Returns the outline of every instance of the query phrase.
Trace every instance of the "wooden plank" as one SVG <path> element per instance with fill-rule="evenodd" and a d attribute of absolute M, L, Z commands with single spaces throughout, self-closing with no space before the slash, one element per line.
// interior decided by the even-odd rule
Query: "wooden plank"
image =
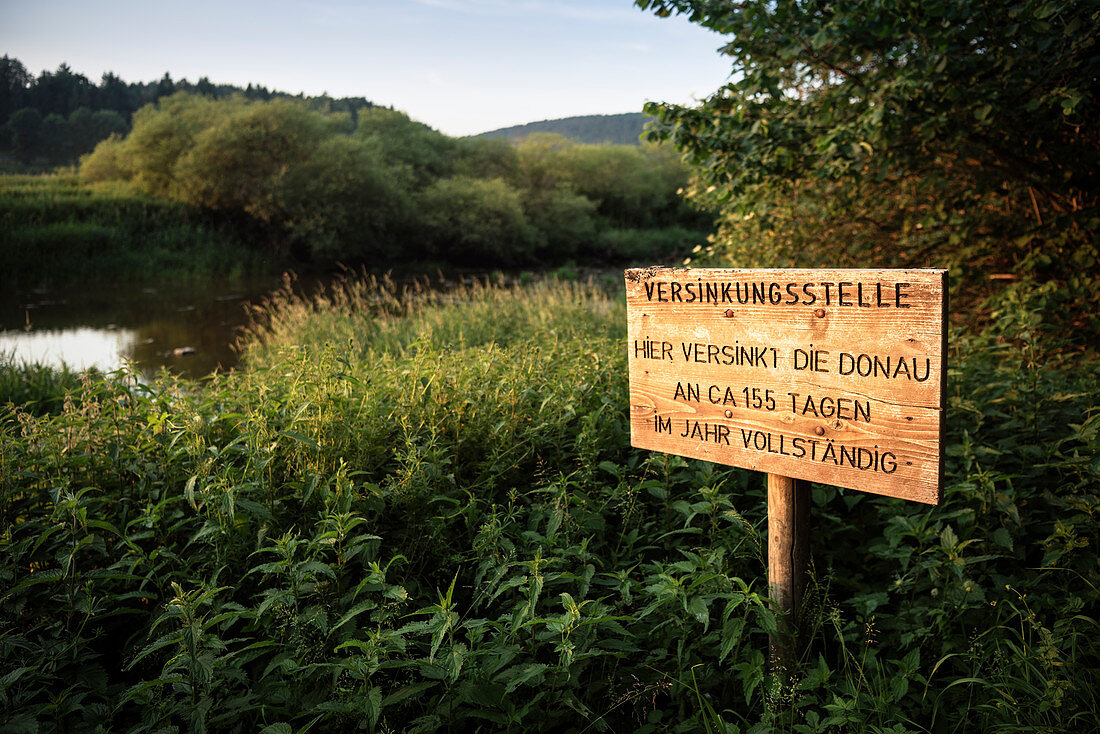
<path fill-rule="evenodd" d="M 756 270 L 648 268 L 626 271 L 632 446 L 929 503 L 940 500 L 945 362 L 946 270 Z"/>

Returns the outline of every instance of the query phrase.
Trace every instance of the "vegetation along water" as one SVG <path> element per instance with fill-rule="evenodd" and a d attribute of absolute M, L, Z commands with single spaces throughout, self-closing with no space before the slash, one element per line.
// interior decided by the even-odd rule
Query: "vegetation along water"
<path fill-rule="evenodd" d="M 274 273 L 289 263 L 554 265 L 589 254 L 602 262 L 681 259 L 712 266 L 947 267 L 951 269 L 944 502 L 934 507 L 814 485 L 811 580 L 801 612 L 809 643 L 793 670 L 770 672 L 765 651 L 777 619 L 767 597 L 762 476 L 628 447 L 624 300 L 618 281 L 492 280 L 444 292 L 367 276 L 347 278 L 310 297 L 280 291 L 252 314 L 239 369 L 197 381 L 167 373 L 147 380 L 130 367 L 104 375 L 6 363 L 0 367 L 0 729 L 7 731 L 305 731 L 1056 732 L 1100 730 L 1100 407 L 1098 54 L 1096 0 L 941 3 L 904 13 L 892 3 L 636 1 L 659 16 L 681 12 L 726 37 L 732 80 L 697 106 L 652 105 L 654 146 L 589 146 L 541 135 L 519 142 L 451 139 L 384 107 L 164 86 L 75 167 L 40 177 L 4 177 L 0 197 L 3 287 L 37 287 L 43 280 L 201 278 L 211 272 Z M 51 163 L 33 150 L 22 167 Z"/>
<path fill-rule="evenodd" d="M 252 96 L 196 89 L 163 94 L 131 113 L 126 128 L 103 139 L 74 166 L 51 175 L 7 175 L 0 178 L 0 251 L 6 260 L 0 283 L 7 288 L 62 282 L 127 278 L 132 281 L 331 268 L 338 263 L 377 270 L 458 266 L 482 269 L 562 265 L 569 262 L 616 263 L 680 257 L 705 242 L 711 218 L 679 197 L 690 171 L 670 145 L 582 144 L 555 134 L 535 134 L 516 143 L 500 138 L 451 138 L 396 111 L 375 106 L 333 105 L 331 100 Z M 0 149 L 6 136 L 15 146 L 20 115 L 30 107 L 10 112 L 0 108 Z M 14 60 L 4 57 L 0 72 L 10 76 Z M 29 159 L 42 165 L 52 159 L 43 153 Z"/>
<path fill-rule="evenodd" d="M 945 503 L 935 508 L 815 486 L 814 579 L 805 614 L 813 635 L 804 671 L 793 689 L 766 675 L 765 643 L 775 624 L 764 583 L 762 479 L 750 473 L 628 449 L 623 302 L 605 286 L 558 281 L 399 295 L 379 282 L 350 281 L 308 301 L 289 295 L 272 303 L 250 332 L 245 369 L 198 384 L 166 376 L 146 385 L 127 373 L 53 381 L 31 374 L 35 392 L 3 410 L 0 458 L 4 698 L 9 723 L 73 729 L 297 729 L 310 723 L 328 730 L 703 730 L 708 726 L 919 731 L 1025 725 L 1086 730 L 1096 722 L 1096 473 L 1100 463 L 1100 416 L 1093 406 L 1100 370 L 1081 362 L 1038 316 L 1054 294 L 1011 287 L 997 297 L 997 318 L 984 332 L 956 329 L 952 335 Z"/>

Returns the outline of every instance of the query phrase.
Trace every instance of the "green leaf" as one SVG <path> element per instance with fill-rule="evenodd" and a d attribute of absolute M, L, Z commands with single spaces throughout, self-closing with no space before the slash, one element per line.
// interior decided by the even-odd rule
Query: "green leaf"
<path fill-rule="evenodd" d="M 505 693 L 511 693 L 519 686 L 534 681 L 535 683 L 539 682 L 548 666 L 540 663 L 526 663 L 510 667 L 494 677 L 495 681 L 506 684 Z"/>
<path fill-rule="evenodd" d="M 29 713 L 21 713 L 8 717 L 0 730 L 5 734 L 37 734 L 41 731 L 37 719 Z"/>
<path fill-rule="evenodd" d="M 288 438 L 316 452 L 320 452 L 322 448 L 315 440 L 298 432 L 289 430 L 279 432 L 279 436 Z"/>
<path fill-rule="evenodd" d="M 381 689 L 371 686 L 365 695 L 359 697 L 363 709 L 372 730 L 376 728 L 383 708 L 383 699 Z"/>
<path fill-rule="evenodd" d="M 381 706 L 384 707 L 391 705 L 428 690 L 438 684 L 437 681 L 424 681 L 417 683 L 408 685 L 401 688 L 387 696 L 383 700 Z"/>
<path fill-rule="evenodd" d="M 260 732 L 260 734 L 293 734 L 293 729 L 290 724 L 283 722 L 277 722 L 263 728 Z"/>
<path fill-rule="evenodd" d="M 376 601 L 368 599 L 356 605 L 342 616 L 332 627 L 330 631 L 336 631 L 349 621 L 365 611 L 376 608 L 378 605 Z"/>
<path fill-rule="evenodd" d="M 6 688 L 19 679 L 25 673 L 32 669 L 28 667 L 19 667 L 9 672 L 0 679 L 0 688 Z"/>

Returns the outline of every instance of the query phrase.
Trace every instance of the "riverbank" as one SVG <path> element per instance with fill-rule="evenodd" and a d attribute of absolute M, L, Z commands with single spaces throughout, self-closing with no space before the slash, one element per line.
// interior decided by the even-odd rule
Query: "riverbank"
<path fill-rule="evenodd" d="M 481 726 L 529 731 L 644 731 L 874 729 L 905 722 L 904 731 L 1034 727 L 1087 730 L 1100 723 L 1094 679 L 1098 672 L 1097 481 L 1100 368 L 1035 319 L 1042 306 L 1026 290 L 1000 301 L 987 331 L 951 333 L 945 502 L 934 508 L 816 485 L 813 490 L 813 582 L 804 614 L 813 639 L 795 688 L 766 676 L 767 635 L 774 627 L 763 567 L 764 493 L 759 474 L 630 449 L 628 436 L 624 302 L 600 286 L 558 281 L 400 294 L 371 282 L 350 281 L 314 298 L 274 298 L 246 336 L 245 368 L 199 384 L 173 377 L 142 384 L 126 373 L 88 380 L 51 416 L 0 408 L 0 563 L 4 682 L 9 720 L 58 728 L 297 729 L 312 722 L 328 730 L 466 730 Z M 57 707 L 58 690 L 79 706 Z"/>
<path fill-rule="evenodd" d="M 133 287 L 216 277 L 241 277 L 277 271 L 281 263 L 243 243 L 237 233 L 194 209 L 130 192 L 122 185 L 86 185 L 70 174 L 44 175 L 0 175 L 0 259 L 5 264 L 0 274 L 0 285 L 7 290 L 68 286 L 76 283 L 113 284 Z"/>
<path fill-rule="evenodd" d="M 287 270 L 310 276 L 334 275 L 350 266 L 379 275 L 391 273 L 402 279 L 434 275 L 439 271 L 484 273 L 500 269 L 569 271 L 675 262 L 707 239 L 705 230 L 673 224 L 647 227 L 609 226 L 594 233 L 585 247 L 565 254 L 555 252 L 518 266 L 509 259 L 488 257 L 475 263 L 449 261 L 444 254 L 412 258 L 312 260 L 296 258 L 295 249 L 282 233 L 244 215 L 235 217 L 140 193 L 125 182 L 83 183 L 75 173 L 58 172 L 38 175 L 0 174 L 0 285 L 7 293 L 65 289 L 76 286 L 138 288 L 156 288 L 167 283 L 198 283 L 205 280 L 234 281 L 278 276 Z"/>

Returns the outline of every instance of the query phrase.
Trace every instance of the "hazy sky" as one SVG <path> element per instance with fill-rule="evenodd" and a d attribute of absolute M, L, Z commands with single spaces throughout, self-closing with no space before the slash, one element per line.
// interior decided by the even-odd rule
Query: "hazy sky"
<path fill-rule="evenodd" d="M 114 71 L 127 81 L 150 81 L 169 71 L 174 79 L 209 77 L 214 83 L 257 84 L 293 93 L 358 96 L 399 109 L 449 135 L 464 135 L 548 118 L 638 111 L 646 100 L 689 103 L 716 90 L 726 80 L 730 65 L 716 52 L 723 38 L 679 18 L 660 19 L 637 9 L 629 0 L 315 0 L 305 2 L 212 0 L 181 1 L 0 0 L 0 52 L 20 59 L 33 74 L 63 63 L 97 83 L 103 71 Z"/>

